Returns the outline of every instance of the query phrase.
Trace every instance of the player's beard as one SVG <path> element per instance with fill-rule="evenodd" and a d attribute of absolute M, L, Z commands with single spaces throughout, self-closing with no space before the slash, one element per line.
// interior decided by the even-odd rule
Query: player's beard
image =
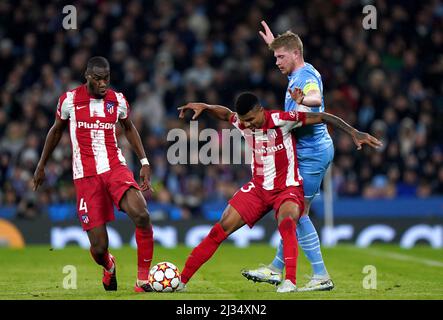
<path fill-rule="evenodd" d="M 291 70 L 289 67 L 285 67 L 279 70 L 281 71 L 283 75 L 287 76 L 291 73 L 290 69 Z"/>

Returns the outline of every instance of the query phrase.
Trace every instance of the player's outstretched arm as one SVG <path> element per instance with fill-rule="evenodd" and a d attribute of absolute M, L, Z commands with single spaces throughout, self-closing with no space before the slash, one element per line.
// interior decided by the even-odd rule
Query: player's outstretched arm
<path fill-rule="evenodd" d="M 377 139 L 371 135 L 365 132 L 361 132 L 354 128 L 348 124 L 342 119 L 334 115 L 328 113 L 322 112 L 306 112 L 306 118 L 305 125 L 324 123 L 330 124 L 350 134 L 353 140 L 356 145 L 358 150 L 362 149 L 362 144 L 367 144 L 374 148 L 378 148 L 382 146 L 382 142 Z"/>
<path fill-rule="evenodd" d="M 185 105 L 177 108 L 180 111 L 179 118 L 183 119 L 185 114 L 186 110 L 193 110 L 194 112 L 192 119 L 193 120 L 197 119 L 204 110 L 216 118 L 225 121 L 229 121 L 234 112 L 232 112 L 229 108 L 219 105 L 210 105 L 203 103 L 189 103 Z"/>
<path fill-rule="evenodd" d="M 275 38 L 271 30 L 265 21 L 261 21 L 261 23 L 265 31 L 266 32 L 260 31 L 259 32 L 259 33 L 267 45 L 269 46 Z"/>
<path fill-rule="evenodd" d="M 58 144 L 62 136 L 64 129 L 68 126 L 68 121 L 57 118 L 56 119 L 53 125 L 50 129 L 47 135 L 42 153 L 33 176 L 33 190 L 36 191 L 38 187 L 42 184 L 45 178 L 45 173 L 44 168 L 48 160 L 52 154 L 54 150 Z"/>
<path fill-rule="evenodd" d="M 118 120 L 124 129 L 125 135 L 132 148 L 140 160 L 144 159 L 145 163 L 143 163 L 140 172 L 140 181 L 141 179 L 140 187 L 141 191 L 145 191 L 149 189 L 150 191 L 154 191 L 151 185 L 150 181 L 151 171 L 149 163 L 147 160 L 146 156 L 140 136 L 132 121 L 128 118 Z"/>

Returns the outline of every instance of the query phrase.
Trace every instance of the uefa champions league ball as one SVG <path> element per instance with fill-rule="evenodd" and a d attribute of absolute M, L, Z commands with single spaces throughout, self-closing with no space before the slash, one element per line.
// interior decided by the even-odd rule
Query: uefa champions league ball
<path fill-rule="evenodd" d="M 169 262 L 161 262 L 151 268 L 149 275 L 149 283 L 153 290 L 157 292 L 171 292 L 175 291 L 178 287 L 180 282 L 180 272 L 177 267 L 173 264 Z"/>

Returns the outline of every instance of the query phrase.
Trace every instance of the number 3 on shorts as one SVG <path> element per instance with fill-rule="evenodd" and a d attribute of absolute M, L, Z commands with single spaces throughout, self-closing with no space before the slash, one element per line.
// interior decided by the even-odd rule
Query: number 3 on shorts
<path fill-rule="evenodd" d="M 86 214 L 88 212 L 86 202 L 85 203 L 84 198 L 81 198 L 80 201 L 79 207 L 79 211 L 80 211 L 84 210 Z"/>
<path fill-rule="evenodd" d="M 255 187 L 254 183 L 253 182 L 249 182 L 246 189 L 245 190 L 245 186 L 244 185 L 241 189 L 242 192 L 247 192 L 251 191 L 251 189 Z"/>

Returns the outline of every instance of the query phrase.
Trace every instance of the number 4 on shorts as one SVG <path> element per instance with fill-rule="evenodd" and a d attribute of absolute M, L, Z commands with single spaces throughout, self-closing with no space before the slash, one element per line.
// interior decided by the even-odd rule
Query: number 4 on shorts
<path fill-rule="evenodd" d="M 86 202 L 85 203 L 84 198 L 81 198 L 80 201 L 79 207 L 79 211 L 80 211 L 84 210 L 86 214 L 88 212 Z"/>

